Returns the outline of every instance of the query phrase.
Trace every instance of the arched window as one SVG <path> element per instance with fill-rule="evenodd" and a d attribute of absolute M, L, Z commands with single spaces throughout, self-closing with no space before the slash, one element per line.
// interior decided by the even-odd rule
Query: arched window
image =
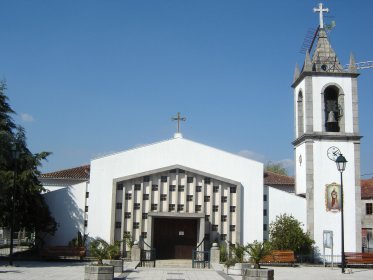
<path fill-rule="evenodd" d="M 297 111 L 298 121 L 297 119 L 298 127 L 298 137 L 302 135 L 304 132 L 304 122 L 303 105 L 303 95 L 301 91 L 300 90 L 298 94 L 297 105 Z"/>
<path fill-rule="evenodd" d="M 325 128 L 326 132 L 340 132 L 340 126 L 339 122 L 342 116 L 340 108 L 341 108 L 341 104 L 339 104 L 339 89 L 335 86 L 332 85 L 327 87 L 324 92 L 324 104 L 325 124 Z"/>

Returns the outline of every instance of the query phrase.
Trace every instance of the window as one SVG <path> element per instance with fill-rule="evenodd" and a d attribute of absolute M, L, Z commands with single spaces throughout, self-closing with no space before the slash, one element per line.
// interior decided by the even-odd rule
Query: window
<path fill-rule="evenodd" d="M 121 227 L 121 222 L 115 222 L 115 227 L 116 229 L 120 229 Z"/>
<path fill-rule="evenodd" d="M 139 227 L 139 222 L 134 222 L 133 224 L 133 228 L 136 229 L 140 228 Z"/>
<path fill-rule="evenodd" d="M 213 210 L 212 208 L 213 212 L 218 212 L 219 208 L 219 206 L 217 205 L 213 205 Z"/>
<path fill-rule="evenodd" d="M 157 204 L 151 204 L 151 211 L 156 211 L 158 206 Z"/>
<path fill-rule="evenodd" d="M 267 209 L 264 209 L 263 212 L 263 216 L 267 216 Z"/>
<path fill-rule="evenodd" d="M 187 177 L 187 183 L 193 183 L 194 179 L 194 177 Z"/>
<path fill-rule="evenodd" d="M 204 237 L 205 240 L 209 241 L 210 239 L 210 234 L 208 233 L 206 233 Z"/>
<path fill-rule="evenodd" d="M 210 202 L 210 196 L 204 196 L 204 202 Z"/>
<path fill-rule="evenodd" d="M 152 191 L 158 191 L 158 185 L 157 184 L 153 184 L 152 187 Z"/>
<path fill-rule="evenodd" d="M 125 217 L 126 219 L 130 219 L 131 217 L 131 212 L 125 212 Z"/>
<path fill-rule="evenodd" d="M 221 240 L 224 241 L 227 239 L 227 234 L 221 234 L 220 237 Z"/>
<path fill-rule="evenodd" d="M 227 201 L 227 196 L 222 196 L 221 198 L 221 202 L 224 203 L 228 202 Z"/>
<path fill-rule="evenodd" d="M 184 210 L 184 205 L 182 204 L 178 204 L 177 211 L 179 212 Z"/>
<path fill-rule="evenodd" d="M 89 192 L 86 192 L 86 198 L 89 198 Z"/>
<path fill-rule="evenodd" d="M 141 234 L 143 238 L 147 238 L 147 232 L 142 232 Z"/>
<path fill-rule="evenodd" d="M 201 192 L 202 190 L 202 186 L 196 186 L 196 192 Z"/>
<path fill-rule="evenodd" d="M 140 208 L 140 203 L 134 203 L 134 210 L 139 210 Z"/>
<path fill-rule="evenodd" d="M 122 203 L 118 202 L 120 203 L 116 203 L 116 209 L 122 209 Z"/>
<path fill-rule="evenodd" d="M 183 174 L 185 173 L 185 170 L 181 169 L 178 169 L 178 173 Z"/>
<path fill-rule="evenodd" d="M 366 203 L 366 215 L 372 215 L 373 211 L 373 203 Z"/>
<path fill-rule="evenodd" d="M 227 220 L 227 215 L 222 215 L 221 217 L 221 221 L 224 222 L 228 221 Z"/>
<path fill-rule="evenodd" d="M 195 205 L 195 212 L 200 212 L 201 210 L 201 205 Z"/>
<path fill-rule="evenodd" d="M 136 191 L 140 191 L 141 189 L 141 184 L 135 184 L 134 188 Z"/>
<path fill-rule="evenodd" d="M 205 221 L 208 222 L 210 221 L 210 215 L 205 215 Z"/>
<path fill-rule="evenodd" d="M 85 206 L 85 212 L 88 212 L 88 206 Z"/>
<path fill-rule="evenodd" d="M 179 185 L 178 188 L 179 193 L 180 192 L 184 192 L 184 185 Z"/>
<path fill-rule="evenodd" d="M 161 182 L 167 182 L 168 181 L 168 177 L 166 176 L 161 176 Z"/>
<path fill-rule="evenodd" d="M 169 204 L 169 211 L 174 211 L 175 209 L 175 204 Z"/>
<path fill-rule="evenodd" d="M 175 191 L 176 190 L 176 186 L 174 185 L 170 185 L 169 187 L 169 191 Z"/>
<path fill-rule="evenodd" d="M 160 199 L 162 201 L 166 201 L 167 199 L 167 195 L 165 194 L 161 194 Z"/>
<path fill-rule="evenodd" d="M 230 225 L 230 229 L 231 233 L 233 231 L 235 231 L 235 225 Z"/>
<path fill-rule="evenodd" d="M 230 212 L 236 212 L 236 206 L 230 206 Z"/>
<path fill-rule="evenodd" d="M 123 183 L 117 183 L 116 188 L 118 191 L 121 190 L 123 190 Z"/>
<path fill-rule="evenodd" d="M 148 218 L 148 214 L 146 213 L 142 213 L 142 219 L 147 219 Z"/>
<path fill-rule="evenodd" d="M 263 231 L 267 231 L 267 224 L 263 224 Z"/>
<path fill-rule="evenodd" d="M 263 197 L 263 201 L 267 201 L 267 195 L 264 195 Z"/>
<path fill-rule="evenodd" d="M 131 200 L 132 198 L 132 194 L 130 193 L 126 193 L 125 196 L 125 200 Z"/>
<path fill-rule="evenodd" d="M 144 176 L 143 178 L 143 182 L 150 182 L 150 176 Z"/>
<path fill-rule="evenodd" d="M 212 231 L 218 231 L 218 225 L 214 224 L 212 226 Z"/>
<path fill-rule="evenodd" d="M 170 173 L 176 173 L 177 170 L 176 169 L 172 169 L 171 171 L 170 169 Z"/>
<path fill-rule="evenodd" d="M 213 186 L 213 192 L 215 193 L 219 192 L 219 186 Z"/>
<path fill-rule="evenodd" d="M 236 186 L 231 186 L 230 189 L 230 193 L 236 193 L 236 188 L 237 190 Z"/>
<path fill-rule="evenodd" d="M 85 220 L 84 223 L 84 227 L 87 227 L 88 223 L 88 220 Z"/>
<path fill-rule="evenodd" d="M 193 201 L 193 195 L 187 195 L 187 201 Z"/>
<path fill-rule="evenodd" d="M 149 194 L 143 194 L 143 200 L 149 200 Z"/>
<path fill-rule="evenodd" d="M 210 184 L 211 182 L 211 178 L 205 177 L 204 180 L 205 184 Z"/>

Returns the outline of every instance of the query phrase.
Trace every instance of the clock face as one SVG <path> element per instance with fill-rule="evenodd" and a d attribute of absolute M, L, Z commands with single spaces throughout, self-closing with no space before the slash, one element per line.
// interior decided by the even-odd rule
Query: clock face
<path fill-rule="evenodd" d="M 333 146 L 331 147 L 327 150 L 327 155 L 330 160 L 335 161 L 337 158 L 341 153 L 339 149 L 337 147 Z"/>

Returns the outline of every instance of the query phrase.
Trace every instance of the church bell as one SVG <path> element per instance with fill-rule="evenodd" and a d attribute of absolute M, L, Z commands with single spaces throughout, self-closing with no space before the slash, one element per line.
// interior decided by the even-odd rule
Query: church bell
<path fill-rule="evenodd" d="M 331 123 L 329 124 L 335 123 L 337 122 L 335 118 L 335 115 L 333 111 L 330 111 L 328 114 L 328 116 L 327 123 Z"/>

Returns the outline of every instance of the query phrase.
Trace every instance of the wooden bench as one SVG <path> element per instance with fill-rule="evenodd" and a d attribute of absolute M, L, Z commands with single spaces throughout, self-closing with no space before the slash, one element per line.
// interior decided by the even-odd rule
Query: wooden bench
<path fill-rule="evenodd" d="M 360 264 L 364 265 L 373 264 L 373 253 L 359 253 L 345 252 L 345 261 L 346 265 L 353 264 L 357 265 Z"/>
<path fill-rule="evenodd" d="M 293 266 L 296 260 L 294 254 L 294 252 L 290 250 L 274 250 L 268 255 L 263 258 L 260 262 L 264 264 L 290 264 Z"/>
<path fill-rule="evenodd" d="M 62 258 L 71 257 L 79 257 L 80 261 L 85 256 L 86 252 L 84 247 L 61 246 L 60 246 L 49 246 L 44 248 L 41 252 L 41 256 L 45 258 L 55 258 L 64 257 Z"/>

